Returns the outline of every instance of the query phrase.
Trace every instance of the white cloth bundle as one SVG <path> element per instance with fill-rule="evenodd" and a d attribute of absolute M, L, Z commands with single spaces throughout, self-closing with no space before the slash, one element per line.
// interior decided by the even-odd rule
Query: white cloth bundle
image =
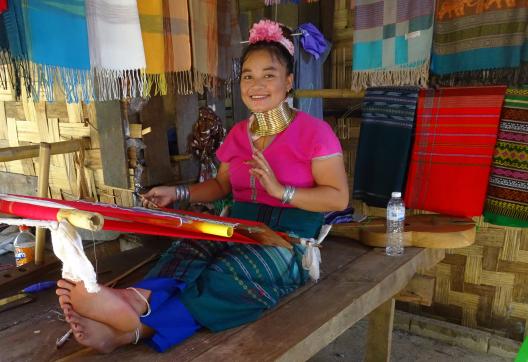
<path fill-rule="evenodd" d="M 305 237 L 300 239 L 302 245 L 306 246 L 306 250 L 303 256 L 302 263 L 303 268 L 309 271 L 309 274 L 312 280 L 316 282 L 320 279 L 320 269 L 321 257 L 320 253 L 319 246 L 327 236 L 333 225 L 322 225 L 317 241 L 313 238 L 306 239 Z"/>
<path fill-rule="evenodd" d="M 50 227 L 53 250 L 56 256 L 63 262 L 62 277 L 75 282 L 83 281 L 86 289 L 89 293 L 95 293 L 99 291 L 100 287 L 97 283 L 96 274 L 93 266 L 86 256 L 81 239 L 75 228 L 68 221 L 64 220 L 55 224 L 55 227 Z"/>

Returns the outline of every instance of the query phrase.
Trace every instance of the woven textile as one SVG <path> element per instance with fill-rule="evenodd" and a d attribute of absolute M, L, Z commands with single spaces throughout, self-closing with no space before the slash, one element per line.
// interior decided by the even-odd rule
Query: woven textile
<path fill-rule="evenodd" d="M 8 80 L 7 71 L 7 67 L 4 66 L 11 64 L 10 58 L 9 51 L 8 53 L 9 45 L 4 20 L 2 16 L 0 16 L 0 87 L 6 89 Z"/>
<path fill-rule="evenodd" d="M 7 9 L 7 0 L 0 0 L 0 13 L 5 12 Z"/>
<path fill-rule="evenodd" d="M 395 85 L 426 85 L 429 75 L 430 54 L 433 30 L 434 0 L 357 0 L 353 50 L 353 61 L 352 88 L 358 89 L 370 86 Z"/>
<path fill-rule="evenodd" d="M 2 14 L 5 22 L 9 44 L 9 49 L 18 73 L 25 77 L 27 89 L 31 92 L 34 99 L 39 100 L 40 91 L 44 92 L 45 98 L 49 101 L 54 100 L 54 85 L 56 81 L 62 87 L 68 102 L 89 101 L 92 96 L 92 82 L 90 68 L 87 31 L 84 0 L 26 0 L 22 1 L 10 1 L 8 10 Z M 31 75 L 29 79 L 28 69 Z M 36 86 L 31 88 L 32 83 Z"/>
<path fill-rule="evenodd" d="M 146 61 L 146 65 L 147 81 L 145 85 L 144 93 L 148 95 L 152 91 L 154 95 L 158 94 L 163 95 L 167 95 L 167 84 L 165 74 L 165 51 L 163 5 L 163 0 L 138 0 L 138 7 L 142 37 Z"/>
<path fill-rule="evenodd" d="M 484 213 L 485 221 L 503 226 L 528 227 L 528 90 L 507 89 L 502 113 L 489 182 L 487 199 Z"/>
<path fill-rule="evenodd" d="M 411 147 L 412 133 L 418 95 L 418 87 L 376 87 L 367 89 L 362 107 L 362 122 L 358 147 L 354 178 L 353 197 L 363 201 L 371 206 L 386 207 L 393 191 L 404 191 L 406 171 Z"/>
<path fill-rule="evenodd" d="M 163 0 L 165 53 L 165 67 L 167 72 L 170 72 L 169 79 L 171 81 L 171 86 L 175 86 L 177 93 L 182 94 L 188 94 L 192 92 L 191 55 L 189 24 L 189 13 L 187 1 L 175 0 Z"/>
<path fill-rule="evenodd" d="M 493 87 L 467 87 L 421 90 L 418 103 L 416 129 L 405 195 L 405 203 L 407 207 L 459 216 L 481 216 L 483 208 L 490 169 L 496 139 L 500 113 L 506 87 L 502 86 Z"/>
<path fill-rule="evenodd" d="M 98 100 L 110 100 L 141 96 L 144 85 L 144 73 L 146 65 L 136 0 L 86 0 L 86 14 L 88 30 L 90 57 L 90 64 L 96 78 L 96 96 Z"/>
<path fill-rule="evenodd" d="M 523 0 L 438 0 L 435 27 L 431 71 L 439 76 L 438 80 L 439 84 L 454 85 L 516 83 L 527 81 L 526 63 L 528 59 L 528 54 L 525 50 L 527 45 L 528 3 Z"/>
<path fill-rule="evenodd" d="M 185 282 L 187 287 L 179 298 L 199 324 L 213 331 L 219 331 L 257 320 L 265 311 L 276 306 L 280 299 L 294 291 L 306 281 L 307 274 L 300 263 L 305 247 L 299 244 L 294 245 L 293 250 L 277 247 L 269 247 L 257 245 L 240 247 L 230 243 L 216 243 L 205 241 L 180 240 L 176 242 L 161 258 L 157 264 L 148 274 L 146 278 L 168 277 Z M 293 208 L 285 209 L 253 203 L 242 203 L 234 202 L 231 216 L 263 222 L 275 231 L 282 231 L 302 237 L 316 237 L 323 220 L 322 214 Z"/>
<path fill-rule="evenodd" d="M 204 85 L 211 89 L 215 88 L 217 82 L 218 72 L 218 24 L 217 13 L 218 7 L 217 0 L 196 0 L 189 2 L 189 7 L 191 27 L 191 39 L 194 79 L 194 90 L 202 94 Z"/>

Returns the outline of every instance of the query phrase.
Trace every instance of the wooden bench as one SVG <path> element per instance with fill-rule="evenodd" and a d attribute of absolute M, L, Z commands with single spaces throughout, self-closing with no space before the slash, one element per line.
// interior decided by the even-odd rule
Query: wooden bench
<path fill-rule="evenodd" d="M 0 348 L 3 360 L 65 360 L 78 361 L 82 360 L 105 361 L 111 360 L 140 361 L 211 361 L 215 360 L 238 361 L 302 361 L 308 359 L 365 316 L 370 315 L 367 343 L 366 361 L 385 361 L 389 359 L 394 309 L 394 296 L 409 283 L 415 274 L 433 267 L 444 257 L 444 251 L 440 249 L 407 248 L 402 257 L 387 257 L 382 249 L 366 247 L 352 240 L 332 237 L 325 241 L 322 251 L 322 279 L 317 283 L 310 283 L 282 301 L 278 307 L 253 323 L 219 333 L 202 331 L 164 354 L 158 354 L 145 345 L 123 347 L 110 355 L 98 355 L 71 341 L 58 351 L 54 348 L 55 339 L 67 330 L 66 324 L 57 321 L 56 317 L 42 317 L 42 313 L 27 319 L 15 326 L 0 331 Z M 49 311 L 57 302 L 49 298 L 47 306 L 41 306 Z M 32 334 L 35 329 L 41 330 L 39 334 Z M 3 317 L 0 313 L 0 330 Z M 20 307 L 19 314 L 26 307 Z"/>

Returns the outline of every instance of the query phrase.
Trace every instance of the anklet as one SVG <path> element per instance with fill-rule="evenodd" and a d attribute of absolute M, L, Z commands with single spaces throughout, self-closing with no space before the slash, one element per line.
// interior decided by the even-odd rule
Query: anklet
<path fill-rule="evenodd" d="M 151 310 L 150 305 L 148 301 L 136 288 L 132 287 L 129 287 L 125 289 L 129 289 L 132 290 L 135 292 L 139 295 L 142 300 L 146 303 L 147 307 L 147 312 L 144 314 L 139 316 L 142 317 L 146 317 L 150 315 L 151 314 Z"/>
<path fill-rule="evenodd" d="M 133 342 L 132 343 L 136 345 L 139 341 L 140 337 L 140 328 L 142 327 L 139 327 L 135 329 L 135 341 Z"/>

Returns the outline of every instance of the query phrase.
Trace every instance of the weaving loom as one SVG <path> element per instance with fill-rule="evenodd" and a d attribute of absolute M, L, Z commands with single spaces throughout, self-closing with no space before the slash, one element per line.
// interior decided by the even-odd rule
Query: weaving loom
<path fill-rule="evenodd" d="M 154 210 L 142 208 L 127 208 L 114 205 L 81 201 L 74 201 L 56 200 L 25 196 L 0 194 L 0 212 L 31 219 L 39 220 L 58 221 L 58 213 L 65 213 L 69 210 L 80 210 L 88 212 L 95 216 L 100 215 L 104 221 L 100 223 L 103 229 L 124 232 L 192 239 L 205 239 L 215 241 L 247 243 L 280 246 L 291 248 L 290 244 L 263 223 L 201 214 L 178 210 L 174 212 L 170 210 Z"/>

